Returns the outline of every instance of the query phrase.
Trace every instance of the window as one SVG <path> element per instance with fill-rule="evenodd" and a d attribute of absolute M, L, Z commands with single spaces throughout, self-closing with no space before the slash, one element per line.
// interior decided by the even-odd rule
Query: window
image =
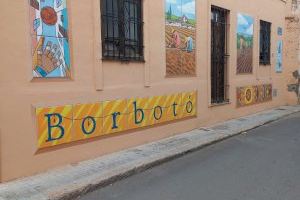
<path fill-rule="evenodd" d="M 102 26 L 102 53 L 103 59 L 119 60 L 124 61 L 143 61 L 143 37 L 142 6 L 142 0 L 101 0 Z"/>
<path fill-rule="evenodd" d="M 300 4 L 300 1 L 298 0 L 292 0 L 292 11 L 296 11 L 298 8 Z"/>
<path fill-rule="evenodd" d="M 227 45 L 228 37 L 228 30 L 229 24 L 227 23 L 229 14 L 228 10 L 214 6 L 212 6 L 211 11 L 211 104 L 220 104 L 224 103 L 229 102 L 228 97 L 228 80 L 227 76 L 228 76 L 227 64 L 229 55 L 227 54 L 228 49 Z"/>
<path fill-rule="evenodd" d="M 260 64 L 265 65 L 269 65 L 270 63 L 270 59 L 271 41 L 271 23 L 264 21 L 261 20 L 260 23 Z"/>

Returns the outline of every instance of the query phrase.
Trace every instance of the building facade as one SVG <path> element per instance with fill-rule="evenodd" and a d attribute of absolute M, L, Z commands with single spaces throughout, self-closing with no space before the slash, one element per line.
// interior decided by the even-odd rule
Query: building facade
<path fill-rule="evenodd" d="M 1 49 L 0 88 L 1 97 L 0 112 L 0 181 L 4 182 L 18 178 L 31 175 L 61 166 L 74 163 L 151 142 L 194 129 L 283 105 L 296 103 L 296 97 L 287 90 L 288 79 L 293 69 L 285 66 L 284 38 L 286 33 L 285 19 L 287 3 L 283 0 L 253 0 L 246 3 L 242 0 L 86 0 L 33 0 L 11 1 L 1 1 Z"/>
<path fill-rule="evenodd" d="M 300 103 L 300 86 L 299 88 L 300 80 L 300 25 L 300 1 L 297 0 L 287 1 L 287 8 L 286 6 L 287 11 L 286 20 L 286 33 L 284 39 L 285 47 L 284 45 L 285 59 L 285 64 L 287 67 L 286 71 L 289 75 L 287 77 L 287 81 L 290 93 L 288 94 L 290 102 L 295 102 L 295 95 L 299 96 L 297 102 Z M 298 73 L 295 71 L 298 70 Z"/>

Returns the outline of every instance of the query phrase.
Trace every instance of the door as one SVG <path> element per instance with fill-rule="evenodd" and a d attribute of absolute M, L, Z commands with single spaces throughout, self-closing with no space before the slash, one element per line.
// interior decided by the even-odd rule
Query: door
<path fill-rule="evenodd" d="M 219 104 L 228 101 L 227 98 L 227 56 L 228 58 L 227 51 L 227 20 L 228 10 L 213 6 L 212 5 L 211 12 L 211 104 Z"/>

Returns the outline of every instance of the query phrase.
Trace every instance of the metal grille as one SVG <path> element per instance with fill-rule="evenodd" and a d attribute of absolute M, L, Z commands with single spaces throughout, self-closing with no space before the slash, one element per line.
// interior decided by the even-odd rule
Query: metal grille
<path fill-rule="evenodd" d="M 271 23 L 264 21 L 261 20 L 260 23 L 260 64 L 266 65 L 270 64 L 270 56 L 271 38 Z"/>
<path fill-rule="evenodd" d="M 211 11 L 211 104 L 217 104 L 229 102 L 227 94 L 228 92 L 227 68 L 227 61 L 229 56 L 227 52 L 227 36 L 229 24 L 227 24 L 227 19 L 229 15 L 229 11 L 225 9 L 214 6 L 212 6 Z"/>
<path fill-rule="evenodd" d="M 142 0 L 101 0 L 102 26 L 102 53 L 104 59 L 120 60 L 125 61 L 143 61 L 143 33 L 142 10 Z"/>

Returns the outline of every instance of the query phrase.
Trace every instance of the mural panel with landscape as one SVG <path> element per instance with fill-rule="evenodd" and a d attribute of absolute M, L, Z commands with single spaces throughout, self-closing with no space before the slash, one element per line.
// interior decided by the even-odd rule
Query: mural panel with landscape
<path fill-rule="evenodd" d="M 282 56 L 283 44 L 282 40 L 279 40 L 277 43 L 277 58 L 276 67 L 276 71 L 277 73 L 281 73 L 283 69 L 282 68 Z"/>
<path fill-rule="evenodd" d="M 252 73 L 253 69 L 253 32 L 254 30 L 253 25 L 254 21 L 252 17 L 247 15 L 241 14 L 239 12 L 237 22 L 237 74 L 247 74 Z"/>
<path fill-rule="evenodd" d="M 166 70 L 167 76 L 196 75 L 196 57 L 195 53 L 196 39 L 196 31 L 195 4 L 195 0 L 165 0 L 165 12 L 166 22 L 165 26 L 166 34 Z"/>

